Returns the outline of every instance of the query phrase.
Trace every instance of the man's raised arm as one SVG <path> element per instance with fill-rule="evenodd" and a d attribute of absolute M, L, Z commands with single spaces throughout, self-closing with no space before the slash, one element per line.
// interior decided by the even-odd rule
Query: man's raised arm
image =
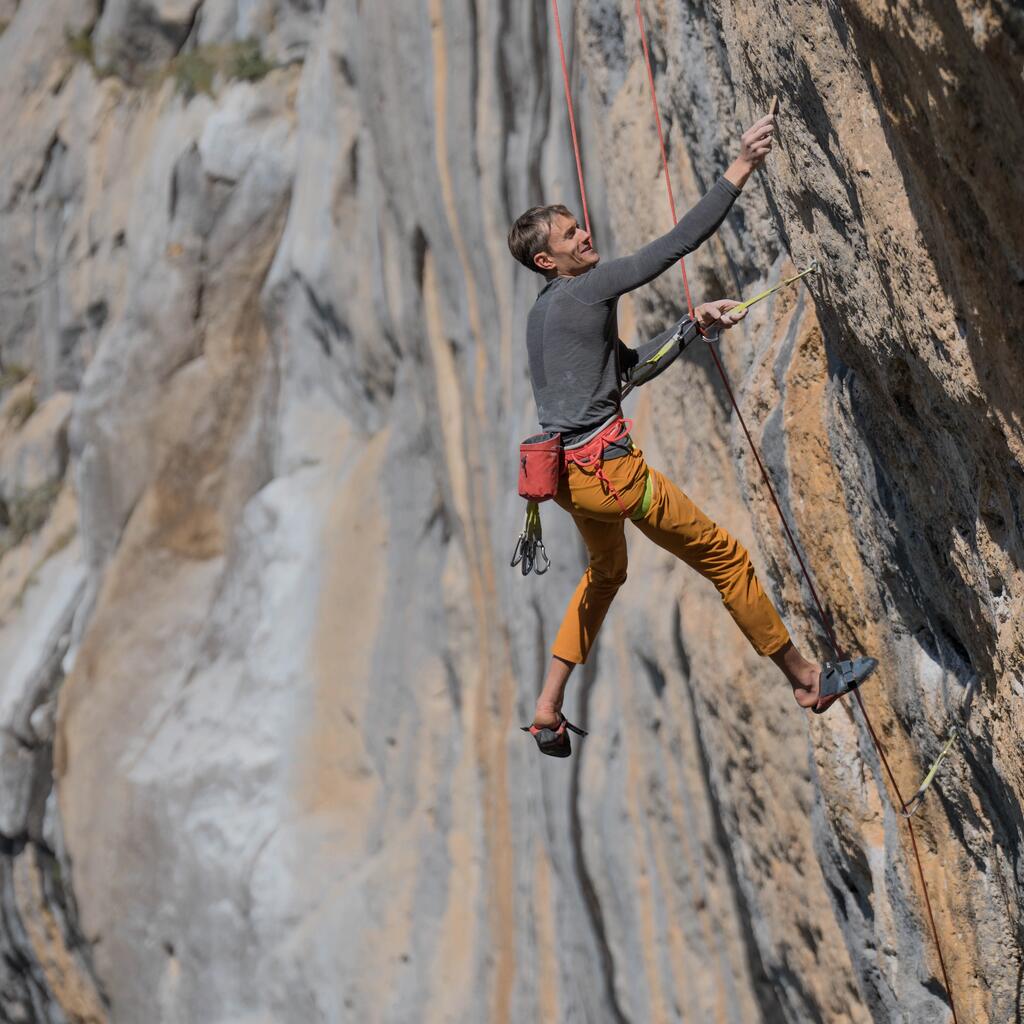
<path fill-rule="evenodd" d="M 611 299 L 642 286 L 668 269 L 686 254 L 695 250 L 718 229 L 752 171 L 762 164 L 771 148 L 775 117 L 770 114 L 761 118 L 742 135 L 739 155 L 725 173 L 695 206 L 684 215 L 670 231 L 633 254 L 595 267 L 572 281 L 569 292 L 579 300 L 589 304 Z"/>

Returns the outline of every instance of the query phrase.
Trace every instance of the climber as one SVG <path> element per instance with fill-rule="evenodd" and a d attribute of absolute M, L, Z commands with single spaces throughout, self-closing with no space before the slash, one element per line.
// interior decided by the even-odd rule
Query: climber
<path fill-rule="evenodd" d="M 574 665 L 584 663 L 612 599 L 626 578 L 627 555 L 623 521 L 629 517 L 643 534 L 713 582 L 741 631 L 760 655 L 769 657 L 784 674 L 798 704 L 819 714 L 864 681 L 878 663 L 869 657 L 818 665 L 801 655 L 756 576 L 746 550 L 661 473 L 649 467 L 631 438 L 621 410 L 621 385 L 645 383 L 666 368 L 693 338 L 709 329 L 726 330 L 745 317 L 745 310 L 729 315 L 738 302 L 727 298 L 704 303 L 664 334 L 635 350 L 618 339 L 617 303 L 620 296 L 650 282 L 704 242 L 718 228 L 753 171 L 763 163 L 771 149 L 775 123 L 771 113 L 755 122 L 741 137 L 739 156 L 706 194 L 668 233 L 631 255 L 602 264 L 590 236 L 565 206 L 533 207 L 516 220 L 507 240 L 514 258 L 546 279 L 526 323 L 528 360 L 540 424 L 547 435 L 560 437 L 565 467 L 558 480 L 555 501 L 572 516 L 591 557 L 559 627 L 532 724 L 526 727 L 546 755 L 565 757 L 571 753 L 569 730 L 585 735 L 560 713 L 566 686 Z"/>

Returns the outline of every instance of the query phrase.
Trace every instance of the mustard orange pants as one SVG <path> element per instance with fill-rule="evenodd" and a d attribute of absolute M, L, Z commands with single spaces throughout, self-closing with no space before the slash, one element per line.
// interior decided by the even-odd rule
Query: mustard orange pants
<path fill-rule="evenodd" d="M 716 586 L 728 611 L 758 654 L 771 656 L 789 641 L 789 634 L 757 578 L 746 549 L 708 517 L 664 475 L 648 467 L 640 450 L 634 446 L 628 455 L 602 463 L 604 474 L 615 488 L 638 529 L 650 539 L 686 563 Z M 556 502 L 572 515 L 589 552 L 590 561 L 570 601 L 552 649 L 552 654 L 569 662 L 584 663 L 611 602 L 626 579 L 627 553 L 622 509 L 594 470 L 571 464 L 561 478 Z M 648 472 L 651 476 L 649 506 L 643 514 Z"/>

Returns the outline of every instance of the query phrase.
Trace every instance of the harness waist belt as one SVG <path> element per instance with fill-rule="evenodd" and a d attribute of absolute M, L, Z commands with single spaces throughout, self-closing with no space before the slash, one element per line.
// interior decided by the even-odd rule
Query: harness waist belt
<path fill-rule="evenodd" d="M 619 414 L 611 421 L 585 442 L 563 450 L 566 465 L 575 464 L 584 469 L 593 469 L 608 493 L 612 495 L 624 514 L 628 519 L 629 513 L 619 493 L 603 471 L 602 464 L 604 450 L 607 445 L 621 442 L 629 437 L 633 425 L 632 420 L 626 419 Z"/>

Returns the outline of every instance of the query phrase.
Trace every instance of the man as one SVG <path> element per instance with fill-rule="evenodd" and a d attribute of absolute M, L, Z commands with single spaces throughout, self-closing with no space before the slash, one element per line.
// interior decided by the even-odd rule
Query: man
<path fill-rule="evenodd" d="M 767 114 L 742 135 L 739 156 L 705 196 L 668 233 L 632 255 L 602 265 L 590 237 L 565 206 L 533 207 L 518 219 L 509 233 L 509 248 L 517 260 L 546 279 L 528 319 L 527 344 L 531 378 L 542 429 L 561 435 L 566 464 L 555 501 L 572 515 L 590 554 L 589 564 L 569 604 L 555 641 L 530 732 L 544 753 L 564 757 L 571 752 L 568 729 L 580 732 L 560 714 L 566 685 L 574 666 L 585 661 L 614 595 L 625 580 L 627 560 L 624 521 L 629 517 L 643 534 L 700 572 L 717 587 L 728 610 L 757 653 L 770 658 L 786 676 L 798 704 L 819 714 L 865 679 L 878 663 L 869 657 L 819 666 L 801 655 L 757 578 L 745 548 L 699 510 L 671 481 L 646 464 L 640 451 L 631 441 L 621 413 L 621 384 L 643 384 L 664 370 L 700 331 L 689 317 L 639 349 L 630 349 L 618 339 L 617 303 L 620 296 L 651 281 L 698 247 L 718 228 L 753 171 L 762 164 L 773 146 L 774 117 Z M 737 301 L 724 298 L 695 307 L 695 319 L 701 328 L 730 329 L 746 312 L 729 313 Z"/>

